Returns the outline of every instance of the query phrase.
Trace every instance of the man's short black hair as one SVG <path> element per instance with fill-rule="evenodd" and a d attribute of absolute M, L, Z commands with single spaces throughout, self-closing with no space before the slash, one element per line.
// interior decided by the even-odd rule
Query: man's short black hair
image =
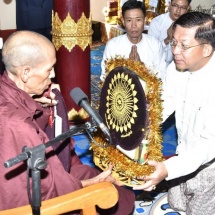
<path fill-rule="evenodd" d="M 146 11 L 145 4 L 143 2 L 136 0 L 129 0 L 123 4 L 122 9 L 122 16 L 124 17 L 126 11 L 129 10 L 134 9 L 138 9 L 142 10 L 144 17 L 146 16 Z"/>
<path fill-rule="evenodd" d="M 213 48 L 215 51 L 215 19 L 210 15 L 205 13 L 199 12 L 189 12 L 187 13 L 186 13 L 181 16 L 174 22 L 173 29 L 174 31 L 177 26 L 178 25 L 184 28 L 187 28 L 198 27 L 195 34 L 195 40 L 199 41 L 199 43 L 205 43 L 210 44 Z"/>

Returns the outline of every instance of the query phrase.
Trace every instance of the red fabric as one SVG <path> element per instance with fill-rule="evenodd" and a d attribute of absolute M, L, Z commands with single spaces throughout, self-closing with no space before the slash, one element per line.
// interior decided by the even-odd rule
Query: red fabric
<path fill-rule="evenodd" d="M 9 159 L 16 156 L 21 153 L 23 146 L 34 147 L 42 143 L 46 143 L 49 139 L 45 133 L 41 128 L 44 128 L 47 123 L 49 114 L 48 110 L 44 109 L 27 94 L 16 87 L 16 86 L 8 77 L 6 73 L 0 79 L 0 163 L 3 165 L 0 165 L 0 210 L 18 207 L 24 205 L 29 204 L 27 195 L 26 178 L 26 166 L 25 162 L 16 165 L 10 168 L 4 168 L 3 163 Z M 70 174 L 66 172 L 61 162 L 55 153 L 51 146 L 46 149 L 46 157 L 48 164 L 47 168 L 41 172 L 41 188 L 42 200 L 48 199 L 68 193 L 81 188 L 82 186 L 80 180 L 93 177 L 99 174 L 97 170 L 85 165 L 81 164 L 76 154 L 72 150 L 73 156 L 71 160 L 72 165 Z M 133 192 L 126 189 L 117 187 L 120 196 L 120 200 L 117 206 L 113 208 L 114 211 L 107 214 L 113 214 L 124 215 L 130 213 L 134 203 L 134 196 Z"/>

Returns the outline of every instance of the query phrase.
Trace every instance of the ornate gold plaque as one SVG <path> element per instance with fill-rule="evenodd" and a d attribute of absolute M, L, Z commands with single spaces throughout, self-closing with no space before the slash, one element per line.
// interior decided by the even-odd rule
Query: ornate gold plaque
<path fill-rule="evenodd" d="M 105 92 L 100 101 L 100 115 L 103 116 L 105 115 L 106 123 L 110 130 L 111 134 L 116 134 L 113 139 L 117 142 L 117 144 L 127 150 L 128 147 L 133 150 L 133 142 L 137 142 L 136 139 L 140 140 L 143 143 L 147 142 L 147 159 L 151 160 L 162 161 L 163 159 L 162 150 L 162 140 L 161 127 L 162 117 L 161 82 L 156 76 L 150 73 L 143 63 L 131 60 L 132 59 L 124 59 L 120 57 L 117 57 L 106 62 L 107 76 L 102 87 L 102 92 Z M 115 141 L 112 146 L 107 142 L 102 133 L 98 131 L 94 136 L 94 141 L 90 144 L 94 153 L 94 163 L 102 169 L 106 169 L 109 163 L 114 164 L 113 170 L 115 177 L 128 186 L 132 186 L 135 184 L 140 184 L 144 182 L 138 179 L 138 178 L 151 174 L 155 169 L 147 164 L 147 161 L 141 163 L 131 159 L 124 154 L 115 147 Z M 125 75 L 122 68 L 126 68 L 130 70 L 146 83 L 145 90 L 146 101 L 147 103 L 144 111 L 141 105 L 142 105 L 144 101 L 139 102 L 141 98 L 135 88 L 138 83 L 133 81 Z M 136 132 L 141 127 L 142 136 Z M 142 122 L 147 118 L 146 124 Z M 103 87 L 108 85 L 108 89 Z M 117 72 L 117 68 L 119 68 L 119 73 Z M 143 113 L 146 109 L 146 115 Z M 114 129 L 116 133 L 112 133 Z M 140 120 L 141 124 L 137 121 Z M 119 141 L 122 139 L 121 144 Z M 136 134 L 132 134 L 134 131 Z M 132 133 L 129 134 L 130 130 Z M 119 140 L 118 135 L 121 139 Z"/>

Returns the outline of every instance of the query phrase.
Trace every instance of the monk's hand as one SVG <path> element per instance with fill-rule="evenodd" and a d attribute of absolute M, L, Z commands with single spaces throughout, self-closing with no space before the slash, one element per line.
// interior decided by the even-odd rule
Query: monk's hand
<path fill-rule="evenodd" d="M 43 107 L 49 107 L 54 106 L 59 103 L 58 102 L 55 98 L 56 97 L 54 93 L 53 94 L 52 89 L 58 89 L 60 92 L 60 88 L 58 84 L 54 84 L 52 83 L 47 91 L 46 91 L 40 96 L 34 97 L 34 100 L 40 103 L 41 103 L 42 108 Z"/>
<path fill-rule="evenodd" d="M 116 185 L 120 186 L 124 185 L 121 182 L 116 180 L 112 175 L 112 171 L 113 165 L 109 165 L 108 169 L 102 172 L 98 175 L 95 177 L 90 179 L 84 180 L 81 181 L 83 187 L 89 186 L 95 184 L 99 183 L 100 182 L 106 182 L 104 181 L 110 182 Z"/>

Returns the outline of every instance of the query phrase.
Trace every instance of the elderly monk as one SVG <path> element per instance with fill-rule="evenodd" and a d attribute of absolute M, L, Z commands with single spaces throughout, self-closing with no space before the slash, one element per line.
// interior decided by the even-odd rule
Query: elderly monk
<path fill-rule="evenodd" d="M 50 93 L 46 95 L 50 88 L 51 80 L 55 76 L 54 67 L 56 60 L 54 45 L 45 37 L 37 33 L 28 31 L 17 31 L 8 38 L 3 47 L 2 54 L 6 70 L 0 78 L 0 175 L 0 210 L 18 207 L 29 204 L 27 192 L 26 173 L 26 162 L 20 163 L 9 168 L 4 168 L 3 163 L 9 159 L 21 153 L 24 146 L 32 148 L 42 143 L 48 142 L 52 123 L 49 119 L 53 109 L 47 104 L 59 106 L 61 102 L 56 101 L 56 94 Z M 54 150 L 52 146 L 46 149 L 46 157 L 48 165 L 46 169 L 41 171 L 41 190 L 42 200 L 44 200 L 59 196 L 102 181 L 109 181 L 115 184 L 119 192 L 119 201 L 113 208 L 106 210 L 100 210 L 100 214 L 128 214 L 132 211 L 134 204 L 134 196 L 133 192 L 117 185 L 120 184 L 111 175 L 111 165 L 108 170 L 101 173 L 97 170 L 88 166 L 82 164 L 72 149 L 69 153 L 61 154 Z M 69 139 L 65 148 L 71 143 Z M 44 95 L 50 97 L 44 99 Z"/>

